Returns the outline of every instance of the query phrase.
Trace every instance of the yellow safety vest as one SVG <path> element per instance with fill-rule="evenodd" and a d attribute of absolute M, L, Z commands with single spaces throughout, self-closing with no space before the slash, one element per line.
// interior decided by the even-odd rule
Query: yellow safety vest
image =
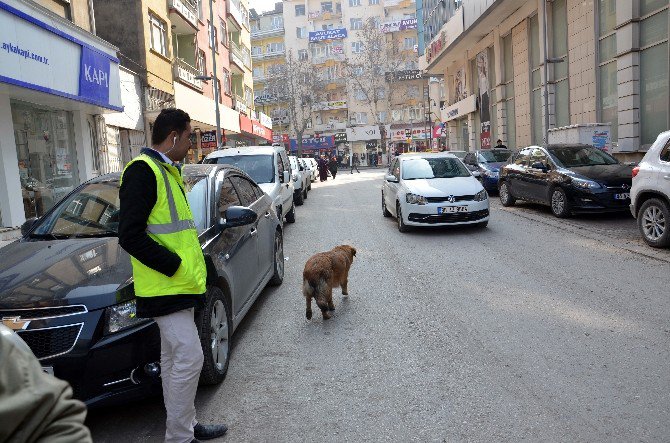
<path fill-rule="evenodd" d="M 183 192 L 184 184 L 181 172 L 177 167 L 161 162 L 146 154 L 142 154 L 129 162 L 124 171 L 134 162 L 142 161 L 148 164 L 155 174 L 157 186 L 157 200 L 147 220 L 147 232 L 150 237 L 163 246 L 180 256 L 182 262 L 176 273 L 171 278 L 152 269 L 131 256 L 135 295 L 141 297 L 150 297 L 183 294 L 204 294 L 206 290 L 206 265 L 191 211 Z"/>

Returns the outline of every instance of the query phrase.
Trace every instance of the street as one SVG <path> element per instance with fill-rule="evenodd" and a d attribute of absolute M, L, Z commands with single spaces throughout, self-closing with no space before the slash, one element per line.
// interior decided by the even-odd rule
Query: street
<path fill-rule="evenodd" d="M 578 216 L 565 220 L 555 219 L 548 208 L 527 204 L 502 209 L 497 196 L 491 196 L 491 219 L 487 229 L 465 227 L 416 230 L 401 235 L 393 218 L 382 218 L 380 195 L 383 172 L 380 168 L 352 175 L 342 169 L 335 180 L 315 184 L 304 205 L 297 209 L 297 222 L 285 226 L 286 275 L 282 287 L 266 289 L 235 333 L 228 376 L 220 386 L 200 389 L 195 403 L 201 423 L 226 423 L 230 429 L 222 441 L 334 442 L 339 441 L 663 441 L 670 436 L 670 337 L 668 282 L 670 250 L 654 250 L 643 243 L 631 214 Z M 335 311 L 333 319 L 324 322 L 316 305 L 312 321 L 305 320 L 305 304 L 301 293 L 303 265 L 311 255 L 340 244 L 352 244 L 358 251 L 349 276 L 349 298 L 343 298 L 338 288 L 334 293 Z M 88 423 L 96 442 L 161 442 L 164 434 L 165 414 L 160 396 L 123 406 L 89 411 Z"/>

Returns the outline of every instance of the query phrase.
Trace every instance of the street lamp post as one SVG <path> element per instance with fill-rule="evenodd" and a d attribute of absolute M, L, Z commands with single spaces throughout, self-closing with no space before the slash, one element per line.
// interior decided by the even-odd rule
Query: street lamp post
<path fill-rule="evenodd" d="M 219 99 L 220 93 L 218 85 L 216 58 L 216 47 L 217 43 L 214 37 L 214 23 L 213 0 L 209 0 L 210 15 L 209 28 L 208 30 L 212 55 L 213 71 L 212 76 L 196 76 L 196 79 L 203 80 L 213 80 L 214 98 L 215 102 L 216 132 L 216 142 L 217 150 L 222 149 L 221 142 L 221 131 L 219 107 Z"/>

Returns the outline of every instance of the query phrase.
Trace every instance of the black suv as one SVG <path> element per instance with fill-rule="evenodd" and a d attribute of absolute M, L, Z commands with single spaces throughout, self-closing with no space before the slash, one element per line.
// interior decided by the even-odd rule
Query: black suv
<path fill-rule="evenodd" d="M 500 199 L 503 206 L 512 206 L 517 199 L 549 205 L 554 215 L 558 217 L 566 217 L 575 212 L 593 212 L 626 211 L 630 203 L 630 191 L 632 180 L 632 167 L 621 163 L 606 152 L 589 145 L 549 145 L 545 147 L 531 146 L 520 150 L 511 157 L 509 163 L 501 167 L 498 186 Z"/>

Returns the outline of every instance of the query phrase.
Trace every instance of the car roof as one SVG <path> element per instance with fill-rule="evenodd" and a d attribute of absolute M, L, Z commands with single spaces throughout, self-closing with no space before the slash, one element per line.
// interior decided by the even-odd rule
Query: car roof
<path fill-rule="evenodd" d="M 271 146 L 248 146 L 244 147 L 226 148 L 219 150 L 217 150 L 207 155 L 206 159 L 214 158 L 218 158 L 227 156 L 240 155 L 269 155 L 275 152 L 283 151 L 283 148 L 279 147 Z"/>
<path fill-rule="evenodd" d="M 433 152 L 420 152 L 404 153 L 399 155 L 398 158 L 401 160 L 411 160 L 419 158 L 438 158 L 442 157 L 447 158 L 458 158 L 453 154 L 449 152 L 445 151 L 446 152 L 431 153 Z"/>
<path fill-rule="evenodd" d="M 182 167 L 182 172 L 185 177 L 189 177 L 215 174 L 220 170 L 224 169 L 236 172 L 246 176 L 247 175 L 244 171 L 234 166 L 226 164 L 187 164 Z M 91 179 L 86 182 L 88 183 L 101 183 L 111 181 L 119 181 L 123 172 L 114 172 L 112 173 L 107 173 Z"/>

